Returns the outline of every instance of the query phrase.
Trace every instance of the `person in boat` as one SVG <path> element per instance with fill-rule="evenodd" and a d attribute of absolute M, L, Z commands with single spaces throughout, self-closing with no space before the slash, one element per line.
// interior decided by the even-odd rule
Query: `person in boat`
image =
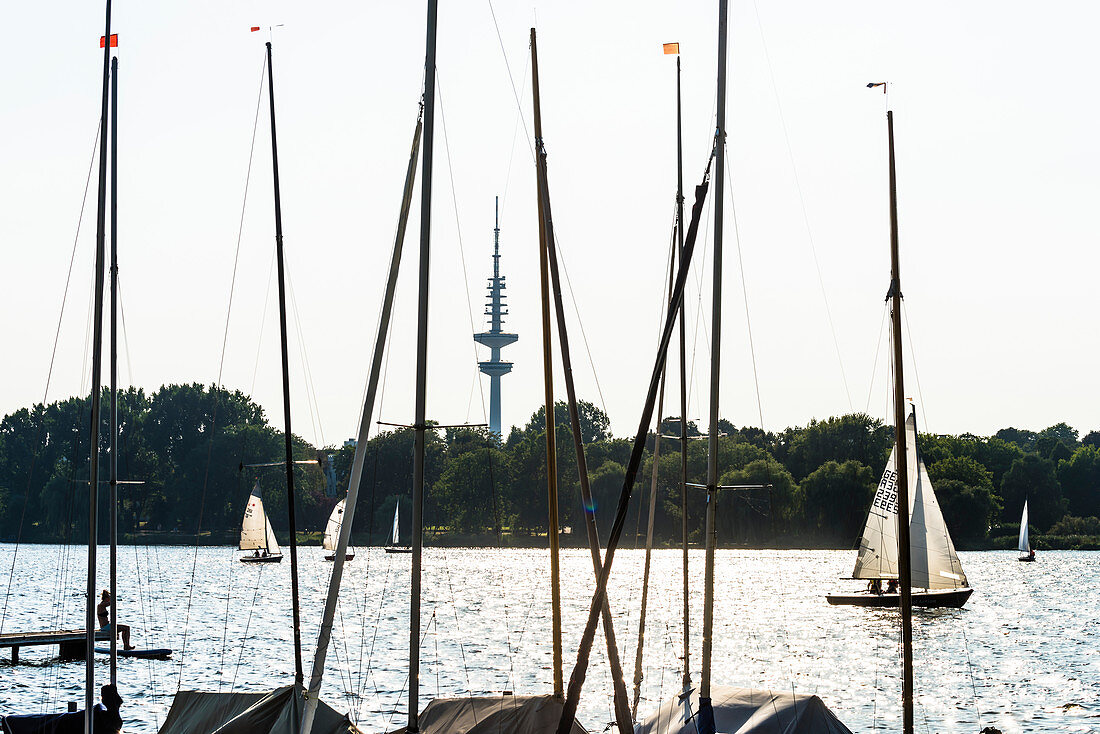
<path fill-rule="evenodd" d="M 886 593 L 891 594 L 897 594 L 899 587 L 899 583 L 897 579 L 889 579 L 887 586 Z"/>
<path fill-rule="evenodd" d="M 1029 549 L 1029 553 L 1028 558 L 1033 561 L 1035 558 L 1035 553 L 1034 549 Z"/>
<path fill-rule="evenodd" d="M 254 551 L 253 557 L 258 558 L 260 557 L 260 552 L 258 549 Z"/>
<path fill-rule="evenodd" d="M 109 632 L 114 631 L 116 639 L 121 635 L 125 651 L 135 649 L 130 643 L 130 627 L 127 625 L 115 625 L 110 618 L 110 610 L 111 596 L 109 591 L 105 589 L 101 594 L 101 600 L 97 607 L 97 616 L 101 632 Z"/>
<path fill-rule="evenodd" d="M 881 579 L 873 579 L 869 581 L 868 588 L 869 592 L 875 595 L 881 595 L 883 592 Z"/>

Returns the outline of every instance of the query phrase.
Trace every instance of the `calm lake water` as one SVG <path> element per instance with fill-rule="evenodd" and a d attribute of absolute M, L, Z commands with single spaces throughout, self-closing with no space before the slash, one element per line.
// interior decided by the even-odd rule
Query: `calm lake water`
<path fill-rule="evenodd" d="M 1033 564 L 1017 564 L 1014 551 L 959 554 L 975 592 L 963 610 L 917 612 L 915 620 L 917 732 L 976 732 L 992 724 L 1007 732 L 1100 732 L 1100 552 L 1046 552 Z M 858 583 L 837 580 L 851 571 L 853 551 L 719 551 L 714 654 L 714 683 L 818 694 L 853 731 L 900 730 L 900 635 L 897 612 L 826 605 L 824 593 Z M 289 557 L 280 564 L 241 565 L 233 548 L 120 547 L 120 621 L 132 625 L 137 646 L 174 648 L 173 661 L 119 661 L 127 732 L 155 732 L 164 719 L 176 689 L 257 690 L 292 683 L 294 670 L 289 593 Z M 436 696 L 552 691 L 548 558 L 546 551 L 431 548 L 425 552 L 421 706 Z M 376 549 L 361 549 L 347 569 L 322 695 L 369 732 L 385 732 L 405 723 L 409 555 L 386 554 Z M 2 632 L 83 627 L 84 548 L 0 545 L 0 602 L 4 606 Z M 654 551 L 640 716 L 679 691 L 682 661 L 681 578 L 679 551 Z M 84 663 L 56 663 L 56 648 L 25 648 L 17 667 L 0 651 L 0 713 L 57 711 L 83 695 Z M 632 690 L 643 551 L 619 551 L 612 579 L 611 599 L 628 688 Z M 563 551 L 566 680 L 572 667 L 594 583 L 587 551 Z M 302 630 L 307 679 L 331 566 L 316 547 L 301 549 Z M 600 635 L 578 717 L 591 732 L 603 731 L 612 718 L 609 675 Z M 703 554 L 692 551 L 691 672 L 698 682 Z M 99 679 L 108 676 L 107 656 L 100 656 Z"/>

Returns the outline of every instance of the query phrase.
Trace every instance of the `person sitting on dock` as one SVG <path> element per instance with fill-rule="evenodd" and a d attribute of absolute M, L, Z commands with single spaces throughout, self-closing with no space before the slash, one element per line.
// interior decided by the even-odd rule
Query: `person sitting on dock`
<path fill-rule="evenodd" d="M 97 606 L 97 615 L 100 626 L 100 631 L 109 632 L 114 631 L 116 640 L 121 635 L 125 651 L 135 649 L 130 643 L 130 627 L 127 625 L 115 625 L 110 618 L 111 595 L 109 591 L 105 589 L 101 594 L 101 601 Z"/>

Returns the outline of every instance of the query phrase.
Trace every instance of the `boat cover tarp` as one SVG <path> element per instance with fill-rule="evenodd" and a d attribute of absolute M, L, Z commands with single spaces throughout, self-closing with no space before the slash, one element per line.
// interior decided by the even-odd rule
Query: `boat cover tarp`
<path fill-rule="evenodd" d="M 711 698 L 717 732 L 724 734 L 852 734 L 849 730 L 817 696 L 726 686 L 712 686 Z M 696 689 L 689 697 L 677 697 L 665 703 L 637 727 L 635 734 L 696 734 L 695 716 L 699 710 L 699 695 Z"/>
<path fill-rule="evenodd" d="M 505 695 L 499 696 L 435 699 L 427 705 L 418 718 L 419 733 L 424 734 L 547 734 L 556 731 L 563 707 L 563 701 L 550 695 L 538 696 L 519 696 Z M 586 730 L 575 721 L 570 734 L 587 734 Z M 401 728 L 392 734 L 405 734 L 407 729 Z"/>
<path fill-rule="evenodd" d="M 200 732 L 212 734 L 293 734 L 297 728 L 293 721 L 294 686 L 286 686 L 266 693 L 181 691 L 176 694 L 166 719 L 158 734 L 195 734 Z M 312 731 L 318 734 L 343 734 L 360 731 L 343 716 L 322 701 L 318 705 Z M 298 711 L 302 711 L 302 703 L 299 697 Z"/>

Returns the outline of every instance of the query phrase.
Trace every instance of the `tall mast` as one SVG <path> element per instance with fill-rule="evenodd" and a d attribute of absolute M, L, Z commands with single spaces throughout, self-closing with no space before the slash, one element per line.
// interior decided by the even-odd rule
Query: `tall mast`
<path fill-rule="evenodd" d="M 577 464 L 586 531 L 595 577 L 599 578 L 602 568 L 599 533 L 596 523 L 586 458 L 584 450 L 575 387 L 558 263 L 548 182 L 546 151 L 541 131 L 541 107 L 537 104 L 535 108 L 536 140 L 536 168 L 541 218 L 540 229 L 544 232 L 543 265 L 548 267 L 553 295 L 570 423 Z M 633 734 L 633 720 L 627 697 L 614 631 L 614 624 L 609 602 L 605 596 L 601 611 L 614 692 L 613 698 L 616 723 L 620 734 Z M 535 29 L 532 29 L 533 77 L 534 88 L 538 87 Z"/>
<path fill-rule="evenodd" d="M 538 181 L 540 192 L 538 204 L 540 250 L 540 268 L 545 418 L 547 460 L 546 465 L 549 509 L 548 516 L 548 531 L 550 551 L 552 614 L 554 695 L 561 698 L 564 694 L 562 643 L 562 622 L 560 596 L 557 472 L 554 407 L 549 282 L 547 254 L 548 241 L 542 189 L 544 182 L 539 174 Z M 533 102 L 536 149 L 542 149 L 542 134 L 536 36 L 536 31 L 532 27 L 530 36 L 531 46 Z"/>
<path fill-rule="evenodd" d="M 719 18 L 717 104 L 717 119 L 715 149 L 715 182 L 712 304 L 712 337 L 711 350 L 706 522 L 705 527 L 706 554 L 700 697 L 700 734 L 714 734 L 714 722 L 711 704 L 711 663 L 713 639 L 713 619 L 716 531 L 716 504 L 718 492 L 718 471 L 717 467 L 721 339 L 723 227 L 723 215 L 725 170 L 727 31 L 728 23 L 727 0 L 719 0 Z"/>
<path fill-rule="evenodd" d="M 426 396 L 431 208 L 436 60 L 437 0 L 428 0 L 424 86 L 424 104 L 420 249 L 416 378 L 412 537 L 412 560 L 410 606 L 409 673 L 408 732 L 418 732 L 419 659 L 424 481 L 425 467 Z"/>
<path fill-rule="evenodd" d="M 689 588 L 689 569 L 687 499 L 688 453 L 687 422 L 686 322 L 685 309 L 681 303 L 679 310 L 679 334 L 680 405 L 681 423 L 680 448 L 681 470 L 680 478 L 681 502 L 683 589 L 683 689 L 688 690 L 691 686 L 689 641 L 690 637 L 689 614 L 690 605 Z M 678 250 L 682 261 L 684 252 L 683 179 L 681 88 L 680 57 L 677 53 L 677 226 Z"/>
<path fill-rule="evenodd" d="M 900 608 L 902 620 L 903 675 L 903 733 L 913 733 L 913 665 L 912 632 L 911 561 L 908 470 L 905 426 L 906 422 L 903 370 L 900 275 L 894 142 L 892 111 L 887 110 L 889 158 L 890 241 L 891 253 L 891 283 L 888 297 L 891 301 L 893 356 L 895 375 L 894 393 L 895 433 L 897 464 L 898 524 Z"/>
<path fill-rule="evenodd" d="M 117 301 L 118 279 L 117 240 L 118 229 L 117 220 L 117 109 L 118 59 L 116 55 L 111 61 L 111 105 L 110 120 L 111 136 L 110 215 L 111 227 L 110 282 L 110 459 L 109 463 L 110 561 L 110 618 L 113 630 L 117 622 L 117 491 L 118 477 L 117 446 L 118 428 L 117 405 Z M 117 685 L 117 635 L 112 634 L 110 641 L 110 685 Z"/>
<path fill-rule="evenodd" d="M 344 516 L 334 553 L 334 565 L 322 618 L 301 727 L 301 734 L 310 734 L 317 706 L 339 593 L 345 559 L 357 503 L 357 496 L 361 481 L 370 426 L 381 373 L 404 240 L 412 200 L 422 127 L 422 117 L 418 115 L 407 171 L 397 230 L 379 323 L 358 436 L 350 475 Z"/>
<path fill-rule="evenodd" d="M 281 202 L 278 163 L 272 57 L 272 45 L 270 41 L 266 43 L 268 72 L 273 175 L 279 303 L 282 380 L 284 417 L 284 434 L 288 519 L 290 538 L 289 546 L 291 563 L 292 617 L 295 669 L 295 690 L 300 691 L 304 680 L 301 644 L 294 489 L 290 389 L 286 311 L 284 255 L 281 213 Z M 294 695 L 294 722 L 298 721 L 298 696 Z"/>
<path fill-rule="evenodd" d="M 648 434 L 650 430 L 662 371 L 676 321 L 674 310 L 681 308 L 686 282 L 707 192 L 709 188 L 710 167 L 709 162 L 702 183 L 696 187 L 691 222 L 687 231 L 683 256 L 678 267 L 670 301 L 671 305 L 665 318 L 657 348 L 655 363 L 651 373 L 641 417 L 626 467 L 613 523 L 609 534 L 603 563 L 589 609 L 587 621 L 578 647 L 577 658 L 570 679 L 567 697 L 558 723 L 557 734 L 570 734 L 590 660 L 590 653 L 603 604 L 606 598 L 607 585 L 615 555 L 626 521 L 631 493 L 642 459 Z"/>
<path fill-rule="evenodd" d="M 86 593 L 85 682 L 85 733 L 92 734 L 94 726 L 93 715 L 95 678 L 95 663 L 94 654 L 96 623 L 96 551 L 98 516 L 99 446 L 103 303 L 106 228 L 107 158 L 105 151 L 108 133 L 109 76 L 111 24 L 111 0 L 106 0 L 101 111 L 96 253 L 95 258 L 91 398 L 90 411 L 91 415 L 88 547 Z"/>

